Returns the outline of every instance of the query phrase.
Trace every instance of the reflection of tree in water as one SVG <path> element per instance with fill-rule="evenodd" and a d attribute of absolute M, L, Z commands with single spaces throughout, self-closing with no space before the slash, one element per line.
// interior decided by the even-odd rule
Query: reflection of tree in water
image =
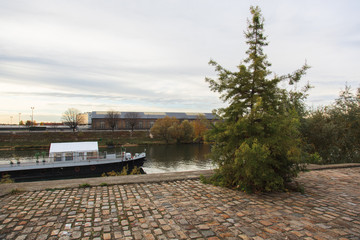
<path fill-rule="evenodd" d="M 126 151 L 133 154 L 143 152 L 146 147 L 147 159 L 142 167 L 155 168 L 163 168 L 161 169 L 170 168 L 175 169 L 181 166 L 183 167 L 187 165 L 190 166 L 196 166 L 200 168 L 209 165 L 210 161 L 208 155 L 210 151 L 211 146 L 204 144 L 181 144 L 177 145 L 156 145 L 144 147 L 145 146 L 131 147 L 127 147 Z M 30 162 L 31 161 L 35 161 L 34 155 L 38 152 L 45 151 L 47 154 L 47 150 L 32 150 L 30 151 L 0 151 L 0 160 L 8 162 L 10 157 L 11 159 L 14 154 L 23 161 L 28 158 Z M 100 153 L 105 151 L 109 154 L 117 152 L 120 153 L 121 149 L 119 148 L 110 149 L 104 148 L 100 148 Z"/>
<path fill-rule="evenodd" d="M 208 162 L 207 154 L 210 152 L 210 145 L 186 144 L 181 145 L 165 145 L 151 146 L 147 151 L 149 158 L 149 162 L 144 164 L 149 167 L 151 167 L 151 165 L 159 167 L 171 168 L 175 168 L 181 165 L 193 165 L 202 166 Z"/>
<path fill-rule="evenodd" d="M 193 159 L 193 161 L 198 163 L 202 163 L 209 160 L 209 156 L 208 156 L 211 150 L 211 146 L 209 145 L 195 145 L 198 146 L 197 152 L 196 150 Z"/>
<path fill-rule="evenodd" d="M 147 146 L 147 160 L 142 167 L 153 168 L 172 168 L 174 169 L 188 165 L 196 166 L 201 168 L 207 165 L 209 165 L 210 161 L 208 155 L 212 146 L 204 144 L 179 144 L 177 145 L 159 145 Z M 143 145 L 138 147 L 128 147 L 126 150 L 131 153 L 142 152 L 144 149 Z"/>

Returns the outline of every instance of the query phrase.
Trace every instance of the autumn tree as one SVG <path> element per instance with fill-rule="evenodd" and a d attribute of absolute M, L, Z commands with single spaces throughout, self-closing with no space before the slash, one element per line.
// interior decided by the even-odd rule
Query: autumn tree
<path fill-rule="evenodd" d="M 189 121 L 187 120 L 183 120 L 185 121 L 174 123 L 169 129 L 170 133 L 172 138 L 178 142 L 176 143 L 190 143 L 193 141 L 194 131 L 193 127 Z"/>
<path fill-rule="evenodd" d="M 83 121 L 83 117 L 80 113 L 78 109 L 72 108 L 70 108 L 64 112 L 62 116 L 62 122 L 66 125 L 70 127 L 73 131 L 74 133 L 79 124 L 81 124 Z"/>
<path fill-rule="evenodd" d="M 174 117 L 165 116 L 164 118 L 158 119 L 155 122 L 153 126 L 150 130 L 151 134 L 155 136 L 154 137 L 160 138 L 166 141 L 166 143 L 168 143 L 173 139 L 174 133 L 174 126 L 178 125 L 179 124 L 179 120 Z"/>
<path fill-rule="evenodd" d="M 177 143 L 180 143 L 182 136 L 183 135 L 182 130 L 180 125 L 180 121 L 176 119 L 177 120 L 173 122 L 173 123 L 168 129 L 169 135 L 170 133 L 171 140 L 176 140 Z"/>
<path fill-rule="evenodd" d="M 129 112 L 125 114 L 125 120 L 128 125 L 129 126 L 130 126 L 132 133 L 134 129 L 135 128 L 139 121 L 140 115 L 138 112 Z"/>
<path fill-rule="evenodd" d="M 293 84 L 298 83 L 309 67 L 305 63 L 303 67 L 291 74 L 280 76 L 275 75 L 271 77 L 269 68 L 271 65 L 263 51 L 263 47 L 268 45 L 264 31 L 264 19 L 261 14 L 259 7 L 250 7 L 252 17 L 248 22 L 248 27 L 245 35 L 248 48 L 246 52 L 247 58 L 237 67 L 237 71 L 233 72 L 224 68 L 216 62 L 212 60 L 208 63 L 213 66 L 218 74 L 218 79 L 205 78 L 212 91 L 220 93 L 223 101 L 228 103 L 227 107 L 216 110 L 219 120 L 209 132 L 208 139 L 215 142 L 212 149 L 212 159 L 218 164 L 218 169 L 210 181 L 221 185 L 251 192 L 258 191 L 275 191 L 284 189 L 286 183 L 292 180 L 298 173 L 301 167 L 300 163 L 302 159 L 301 139 L 299 129 L 299 110 L 306 96 L 306 92 L 309 87 L 307 84 L 302 91 L 297 91 L 296 88 L 290 89 Z M 287 81 L 289 88 L 280 88 L 279 85 L 285 86 Z"/>
<path fill-rule="evenodd" d="M 117 125 L 119 118 L 119 112 L 113 110 L 109 110 L 106 115 L 105 120 L 106 118 L 106 121 L 112 130 L 114 133 L 114 131 L 117 127 Z"/>
<path fill-rule="evenodd" d="M 205 134 L 210 127 L 210 123 L 208 119 L 203 115 L 199 114 L 196 119 L 197 120 L 192 121 L 192 124 L 194 133 L 194 137 L 193 141 L 199 143 L 203 142 L 204 140 Z"/>
<path fill-rule="evenodd" d="M 192 124 L 187 120 L 185 120 L 181 122 L 180 127 L 182 131 L 182 136 L 181 134 L 180 142 L 185 143 L 189 143 L 193 142 L 194 136 L 194 128 Z"/>

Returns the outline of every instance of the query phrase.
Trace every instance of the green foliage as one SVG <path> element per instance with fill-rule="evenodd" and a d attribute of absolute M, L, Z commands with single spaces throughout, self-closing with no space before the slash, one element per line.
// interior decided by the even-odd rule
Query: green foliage
<path fill-rule="evenodd" d="M 178 125 L 179 123 L 179 121 L 174 117 L 169 117 L 167 116 L 163 118 L 156 120 L 153 126 L 150 130 L 150 131 L 155 137 L 160 138 L 166 141 L 167 144 L 168 142 L 172 140 L 176 130 L 174 126 Z"/>
<path fill-rule="evenodd" d="M 178 143 L 191 143 L 193 139 L 194 133 L 194 129 L 192 125 L 193 124 L 190 124 L 188 120 L 185 120 L 180 123 L 180 121 L 174 117 L 170 117 L 166 116 L 165 118 L 159 119 L 155 122 L 154 126 L 150 130 L 153 135 L 158 138 L 165 140 L 167 144 L 171 141 L 175 141 Z"/>
<path fill-rule="evenodd" d="M 135 165 L 130 173 L 130 175 L 136 175 L 141 174 L 140 170 L 141 169 L 136 166 Z"/>
<path fill-rule="evenodd" d="M 191 143 L 193 141 L 194 135 L 194 129 L 190 122 L 188 120 L 184 120 L 181 124 L 181 129 L 183 130 L 183 134 L 181 140 L 181 142 L 186 143 Z"/>
<path fill-rule="evenodd" d="M 141 174 L 141 169 L 135 165 L 132 169 L 130 173 L 129 172 L 129 168 L 127 164 L 126 166 L 124 166 L 121 172 L 113 171 L 115 170 L 105 173 L 104 172 L 101 176 L 103 177 L 118 176 L 132 175 Z"/>
<path fill-rule="evenodd" d="M 4 174 L 1 179 L 0 182 L 0 184 L 9 183 L 14 183 L 13 178 L 12 180 L 9 174 Z"/>
<path fill-rule="evenodd" d="M 24 192 L 24 190 L 15 188 L 16 189 L 12 189 L 9 194 L 12 195 L 16 195 L 20 194 Z"/>
<path fill-rule="evenodd" d="M 79 184 L 79 188 L 87 188 L 91 187 L 91 185 L 87 183 L 83 183 L 85 184 Z"/>
<path fill-rule="evenodd" d="M 37 160 L 37 162 L 40 156 L 40 153 L 38 151 L 36 154 L 35 152 L 35 157 Z"/>
<path fill-rule="evenodd" d="M 285 184 L 293 179 L 301 169 L 301 163 L 306 155 L 301 150 L 302 141 L 299 130 L 301 119 L 305 108 L 303 103 L 306 96 L 306 91 L 311 87 L 307 84 L 300 92 L 290 86 L 298 83 L 309 67 L 306 65 L 291 74 L 269 78 L 270 72 L 267 68 L 272 65 L 267 61 L 267 57 L 263 52 L 263 47 L 268 45 L 263 30 L 263 20 L 259 7 L 250 7 L 253 20 L 249 21 L 248 29 L 245 34 L 249 48 L 247 52 L 248 56 L 238 68 L 237 73 L 226 70 L 214 61 L 210 61 L 210 65 L 214 66 L 219 75 L 217 80 L 206 78 L 212 91 L 219 92 L 222 100 L 229 103 L 228 107 L 216 110 L 216 113 L 220 119 L 208 133 L 207 140 L 214 142 L 211 157 L 219 167 L 214 176 L 210 178 L 210 182 L 223 186 L 235 188 L 249 192 L 285 190 Z M 288 88 L 279 88 L 278 84 L 288 80 Z"/>
<path fill-rule="evenodd" d="M 205 184 L 212 184 L 216 186 L 225 186 L 224 181 L 224 176 L 220 171 L 219 169 L 215 169 L 214 172 L 215 173 L 211 176 L 210 177 L 200 176 L 200 181 Z"/>
<path fill-rule="evenodd" d="M 176 140 L 179 143 L 190 143 L 193 141 L 194 129 L 192 125 L 190 124 L 188 120 L 185 120 L 181 122 L 181 124 L 178 123 L 173 125 L 170 129 L 170 130 L 172 134 L 172 138 Z"/>
<path fill-rule="evenodd" d="M 117 172 L 113 170 L 114 171 L 106 172 L 108 173 L 104 173 L 100 176 L 105 177 L 115 176 L 119 176 L 122 174 L 119 172 Z"/>
<path fill-rule="evenodd" d="M 264 189 L 266 191 L 270 191 L 274 189 L 283 189 L 283 178 L 277 174 L 271 166 L 277 164 L 271 156 L 271 151 L 263 144 L 259 144 L 256 139 L 249 146 L 246 140 L 236 151 L 235 154 L 235 166 L 231 169 L 235 172 L 233 177 L 232 175 L 228 181 L 232 181 L 227 185 L 240 187 L 246 191 L 259 191 Z M 225 179 L 228 179 L 228 176 L 225 176 Z"/>
<path fill-rule="evenodd" d="M 299 182 L 295 182 L 295 184 L 288 185 L 287 188 L 288 186 L 287 190 L 295 191 L 296 192 L 300 192 L 301 194 L 305 194 L 305 190 L 303 185 L 298 183 Z"/>
<path fill-rule="evenodd" d="M 108 142 L 107 140 L 105 144 L 109 147 L 114 147 L 116 145 L 113 140 L 109 140 Z"/>
<path fill-rule="evenodd" d="M 320 108 L 310 113 L 309 117 L 305 119 L 302 129 L 302 133 L 306 138 L 312 148 L 311 151 L 318 152 L 321 157 L 318 163 L 326 164 L 341 163 L 347 163 L 360 162 L 360 88 L 357 89 L 357 94 L 353 94 L 349 86 L 345 86 L 345 90 L 341 92 L 339 97 L 334 104 L 329 106 Z"/>
<path fill-rule="evenodd" d="M 134 144 L 145 144 L 158 141 L 158 139 L 150 139 L 147 131 L 134 131 L 130 140 L 128 131 L 84 131 L 72 133 L 73 132 L 55 131 L 51 131 L 49 132 L 23 132 L 22 134 L 18 134 L 14 135 L 11 132 L 7 133 L 3 132 L 0 136 L 0 147 L 5 148 L 10 148 L 14 147 L 18 150 L 38 150 L 39 152 L 43 151 L 47 152 L 51 143 L 54 142 L 85 141 L 98 141 L 101 148 L 109 141 L 113 141 L 115 145 Z"/>
<path fill-rule="evenodd" d="M 120 174 L 121 176 L 124 175 L 128 175 L 128 165 L 127 165 L 125 166 L 124 166 Z"/>

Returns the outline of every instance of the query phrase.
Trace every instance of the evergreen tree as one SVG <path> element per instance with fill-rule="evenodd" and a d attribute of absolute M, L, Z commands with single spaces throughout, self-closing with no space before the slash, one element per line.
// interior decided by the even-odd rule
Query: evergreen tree
<path fill-rule="evenodd" d="M 300 134 L 299 129 L 301 112 L 304 108 L 303 101 L 306 97 L 305 91 L 310 87 L 306 85 L 302 91 L 281 89 L 278 85 L 287 79 L 289 85 L 293 85 L 299 81 L 309 67 L 305 65 L 290 75 L 269 77 L 271 73 L 268 68 L 271 66 L 263 49 L 268 43 L 264 34 L 264 20 L 258 7 L 250 7 L 252 18 L 245 33 L 246 41 L 249 47 L 246 52 L 248 56 L 238 67 L 238 71 L 234 72 L 227 70 L 212 60 L 208 63 L 214 66 L 218 74 L 218 80 L 206 78 L 212 91 L 221 93 L 221 99 L 229 104 L 226 108 L 219 109 L 216 113 L 220 119 L 208 135 L 207 139 L 215 143 L 212 149 L 212 159 L 217 163 L 219 168 L 216 173 L 211 179 L 213 183 L 225 186 L 239 188 L 246 191 L 271 191 L 284 189 L 285 183 L 292 180 L 298 173 L 302 156 Z"/>

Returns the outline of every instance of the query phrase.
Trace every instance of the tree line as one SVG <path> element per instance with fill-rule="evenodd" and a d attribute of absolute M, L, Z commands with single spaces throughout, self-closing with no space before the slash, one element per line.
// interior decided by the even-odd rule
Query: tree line
<path fill-rule="evenodd" d="M 301 131 L 306 142 L 308 150 L 318 154 L 319 158 L 313 159 L 313 163 L 327 164 L 340 163 L 349 163 L 360 162 L 360 88 L 357 89 L 356 93 L 353 93 L 350 86 L 346 85 L 344 90 L 340 92 L 339 96 L 333 104 L 313 110 L 309 111 L 303 119 L 301 127 Z"/>
<path fill-rule="evenodd" d="M 196 120 L 191 121 L 185 120 L 180 122 L 177 118 L 167 116 L 163 118 L 156 120 L 154 124 L 150 130 L 150 133 L 155 137 L 163 140 L 167 143 L 171 142 L 184 143 L 200 143 L 204 141 L 205 134 L 210 127 L 211 123 L 202 115 L 198 115 Z"/>

